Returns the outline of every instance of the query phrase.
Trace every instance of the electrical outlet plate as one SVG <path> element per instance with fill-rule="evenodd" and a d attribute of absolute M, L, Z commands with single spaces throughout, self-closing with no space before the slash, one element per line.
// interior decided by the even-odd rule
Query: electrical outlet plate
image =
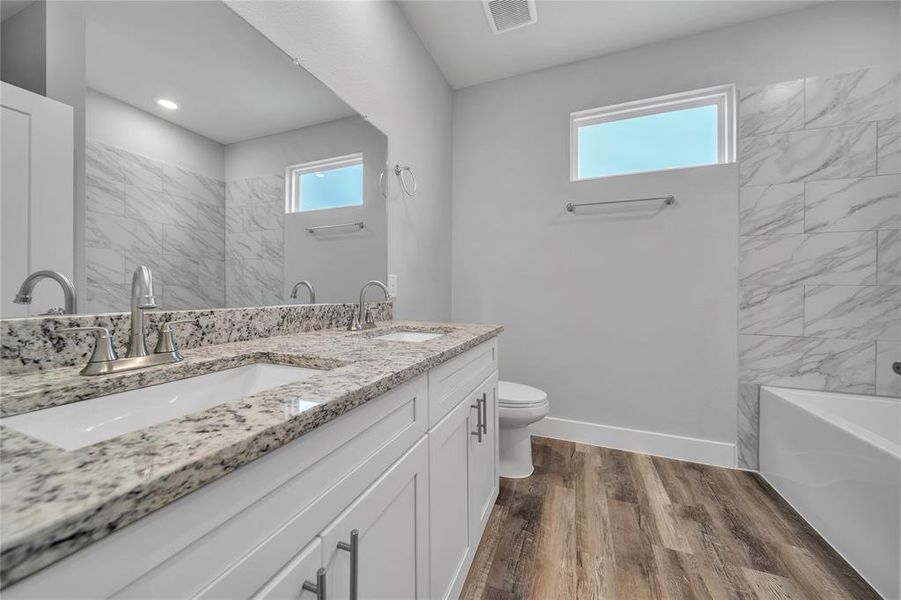
<path fill-rule="evenodd" d="M 389 294 L 392 298 L 396 298 L 398 294 L 398 279 L 397 275 L 393 274 L 389 274 L 388 277 L 388 286 L 387 284 Z"/>

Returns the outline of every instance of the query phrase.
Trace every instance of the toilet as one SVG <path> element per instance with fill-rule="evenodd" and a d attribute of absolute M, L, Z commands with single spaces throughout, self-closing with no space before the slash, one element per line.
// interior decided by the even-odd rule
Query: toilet
<path fill-rule="evenodd" d="M 501 476 L 511 478 L 522 478 L 530 476 L 533 470 L 529 425 L 542 419 L 548 414 L 549 405 L 546 393 L 540 389 L 517 383 L 500 381 L 498 385 L 499 453 L 499 471 Z"/>

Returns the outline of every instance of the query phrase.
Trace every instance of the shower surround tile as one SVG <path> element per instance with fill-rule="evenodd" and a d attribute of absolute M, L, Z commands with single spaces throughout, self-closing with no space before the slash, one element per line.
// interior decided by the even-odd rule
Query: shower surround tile
<path fill-rule="evenodd" d="M 740 126 L 740 136 L 747 137 L 791 131 L 804 128 L 804 79 L 789 81 L 741 90 L 739 102 Z"/>
<path fill-rule="evenodd" d="M 200 273 L 201 269 L 199 260 L 195 258 L 169 254 L 126 252 L 125 257 L 126 274 L 130 275 L 139 266 L 143 265 L 149 267 L 154 277 L 154 284 L 162 286 L 169 285 L 198 286 L 200 282 Z M 196 308 L 207 307 L 205 306 L 197 306 Z M 211 309 L 216 306 L 207 306 Z"/>
<path fill-rule="evenodd" d="M 87 213 L 86 220 L 85 242 L 87 248 L 104 248 L 125 251 L 162 252 L 163 246 L 162 224 L 152 223 L 137 219 L 107 215 Z"/>
<path fill-rule="evenodd" d="M 96 179 L 118 183 L 125 183 L 125 176 L 118 156 L 115 149 L 94 140 L 88 139 L 85 144 L 85 174 L 87 180 Z"/>
<path fill-rule="evenodd" d="M 854 340 L 752 335 L 739 335 L 739 382 L 744 383 L 755 383 L 761 385 L 778 385 L 810 389 L 868 394 L 875 394 L 875 364 L 876 356 L 875 341 L 862 342 Z"/>
<path fill-rule="evenodd" d="M 180 308 L 189 308 L 183 304 L 190 297 L 202 299 L 204 303 L 191 308 L 216 308 L 225 306 L 224 279 L 225 188 L 224 182 L 93 140 L 87 140 L 86 153 L 90 161 L 89 175 L 86 184 L 86 270 L 88 274 L 87 309 L 97 313 L 121 310 L 128 293 L 111 286 L 113 277 L 109 262 L 112 256 L 125 265 L 125 279 L 139 265 L 150 266 L 157 286 L 157 299 L 159 308 L 168 309 L 170 299 Z"/>
<path fill-rule="evenodd" d="M 804 233 L 804 183 L 794 183 L 757 186 L 746 186 L 741 188 L 739 196 L 740 212 L 740 235 L 745 236 L 771 234 Z"/>
<path fill-rule="evenodd" d="M 901 230 L 886 230 L 878 232 L 878 271 L 877 280 L 879 285 L 901 285 Z"/>
<path fill-rule="evenodd" d="M 192 228 L 199 228 L 200 224 L 198 219 L 197 204 L 187 199 L 169 195 L 159 190 L 152 190 L 126 184 L 125 207 L 126 216 L 156 223 L 177 225 Z"/>
<path fill-rule="evenodd" d="M 882 65 L 845 73 L 807 78 L 806 83 L 806 128 L 828 127 L 896 117 L 899 113 L 899 95 L 901 95 L 901 74 L 897 65 Z"/>
<path fill-rule="evenodd" d="M 201 174 L 193 172 L 175 165 L 166 164 L 163 169 L 163 190 L 172 195 L 212 203 L 225 203 L 225 190 L 224 183 Z"/>
<path fill-rule="evenodd" d="M 96 177 L 87 177 L 85 184 L 85 208 L 86 212 L 125 216 L 125 184 Z"/>
<path fill-rule="evenodd" d="M 901 341 L 901 286 L 806 286 L 804 297 L 804 335 L 810 337 Z"/>
<path fill-rule="evenodd" d="M 163 224 L 163 235 L 165 252 L 190 257 L 199 257 L 218 258 L 223 256 L 225 251 L 224 236 L 218 232 L 209 232 L 179 225 Z"/>
<path fill-rule="evenodd" d="M 845 73 L 820 75 L 740 90 L 739 240 L 739 384 L 737 392 L 738 465 L 757 469 L 759 404 L 758 387 L 763 384 L 868 394 L 899 394 L 900 378 L 892 373 L 888 353 L 898 354 L 901 293 L 901 177 L 901 79 L 898 65 L 873 67 Z"/>
<path fill-rule="evenodd" d="M 224 291 L 224 287 L 210 287 L 164 286 L 163 291 L 165 297 L 168 310 L 192 310 L 202 307 L 215 307 L 221 306 L 225 303 Z"/>
<path fill-rule="evenodd" d="M 784 289 L 797 284 L 869 285 L 876 283 L 876 232 L 852 232 L 792 235 L 774 235 L 745 237 L 740 239 L 739 258 L 739 280 L 742 287 L 749 289 L 755 287 L 774 287 Z"/>
<path fill-rule="evenodd" d="M 747 138 L 741 141 L 740 185 L 744 186 L 826 179 L 861 177 L 876 174 L 876 124 L 872 122 L 858 125 L 801 131 Z"/>
<path fill-rule="evenodd" d="M 101 248 L 85 248 L 86 276 L 88 285 L 110 284 L 122 284 L 127 283 L 125 254 L 121 251 Z"/>
<path fill-rule="evenodd" d="M 901 398 L 901 378 L 892 370 L 892 362 L 901 361 L 901 342 L 877 340 L 876 344 L 877 348 L 876 381 L 877 394 L 892 397 Z"/>
<path fill-rule="evenodd" d="M 758 457 L 759 447 L 759 385 L 755 383 L 738 383 L 737 433 L 737 464 L 738 468 L 759 469 Z"/>
<path fill-rule="evenodd" d="M 833 180 L 809 182 L 805 184 L 804 205 L 804 224 L 807 232 L 828 231 L 852 231 L 901 228 L 901 175 L 885 175 L 864 178 Z"/>
<path fill-rule="evenodd" d="M 804 316 L 804 293 L 803 286 L 794 286 L 786 289 L 774 288 L 753 288 L 741 290 L 739 309 L 739 333 L 778 335 L 790 335 L 799 336 L 803 334 Z"/>
<path fill-rule="evenodd" d="M 127 185 L 158 191 L 163 191 L 163 163 L 118 148 L 111 149 L 118 159 Z"/>
<path fill-rule="evenodd" d="M 878 165 L 877 168 L 878 174 L 882 174 L 901 173 L 901 117 L 897 117 L 893 119 L 883 120 L 877 121 L 877 152 L 878 156 L 877 161 Z"/>

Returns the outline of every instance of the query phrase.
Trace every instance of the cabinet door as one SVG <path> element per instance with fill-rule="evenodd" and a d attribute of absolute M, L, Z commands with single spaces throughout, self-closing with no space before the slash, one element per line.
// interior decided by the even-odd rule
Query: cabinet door
<path fill-rule="evenodd" d="M 268 583 L 253 596 L 253 600 L 316 600 L 316 594 L 312 591 L 304 588 L 304 583 L 316 584 L 318 571 L 322 565 L 322 547 L 321 540 L 317 537 L 309 544 L 280 572 Z"/>
<path fill-rule="evenodd" d="M 465 575 L 460 573 L 467 565 L 467 560 L 471 545 L 469 518 L 469 454 L 471 446 L 470 438 L 475 439 L 471 433 L 476 431 L 476 410 L 470 406 L 474 403 L 470 395 L 449 412 L 429 433 L 430 511 L 430 581 L 431 599 L 442 600 L 452 595 L 455 583 Z"/>
<path fill-rule="evenodd" d="M 392 466 L 321 533 L 329 599 L 353 600 L 398 599 L 426 599 L 428 595 L 428 442 L 424 437 L 397 462 Z M 356 535 L 357 565 L 354 573 L 351 560 L 354 530 Z M 356 578 L 357 590 L 356 598 L 351 593 L 352 578 Z"/>
<path fill-rule="evenodd" d="M 484 432 L 480 442 L 477 436 L 469 436 L 469 493 L 470 537 L 474 545 L 478 545 L 482 533 L 486 525 L 496 498 L 498 487 L 497 454 L 498 450 L 497 401 L 497 372 L 480 385 L 473 394 L 473 400 L 470 404 L 483 404 Z M 471 420 L 477 423 L 477 409 L 473 409 Z"/>

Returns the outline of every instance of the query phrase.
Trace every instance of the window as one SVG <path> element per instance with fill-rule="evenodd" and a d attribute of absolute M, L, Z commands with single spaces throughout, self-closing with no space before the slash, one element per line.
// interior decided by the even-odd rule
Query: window
<path fill-rule="evenodd" d="M 583 111 L 571 114 L 570 181 L 618 175 L 735 162 L 735 90 L 733 85 L 722 86 Z"/>
<path fill-rule="evenodd" d="M 358 153 L 288 167 L 286 177 L 288 188 L 286 212 L 301 212 L 363 205 L 363 153 Z"/>

